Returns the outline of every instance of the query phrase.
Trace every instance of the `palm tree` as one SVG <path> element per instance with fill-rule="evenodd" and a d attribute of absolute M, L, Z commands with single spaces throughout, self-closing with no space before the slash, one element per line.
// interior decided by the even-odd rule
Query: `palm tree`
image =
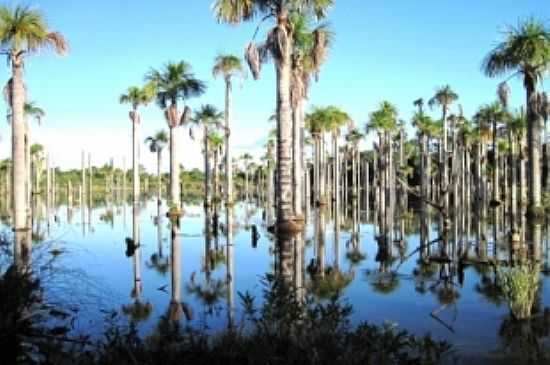
<path fill-rule="evenodd" d="M 254 20 L 258 16 L 263 16 L 263 21 L 272 19 L 275 23 L 268 33 L 266 41 L 258 48 L 254 39 L 256 34 L 248 45 L 246 52 L 246 59 L 256 80 L 259 76 L 262 62 L 266 61 L 269 55 L 274 61 L 277 77 L 277 113 L 277 184 L 276 188 L 277 204 L 277 225 L 281 233 L 299 230 L 298 226 L 293 222 L 295 216 L 293 208 L 292 169 L 292 122 L 290 88 L 291 84 L 292 52 L 293 44 L 292 29 L 289 17 L 290 13 L 294 11 L 303 14 L 312 14 L 318 19 L 326 17 L 326 12 L 334 0 L 298 0 L 290 2 L 285 0 L 216 0 L 213 8 L 217 21 L 233 24 Z"/>
<path fill-rule="evenodd" d="M 32 204 L 31 196 L 32 198 L 31 160 L 32 154 L 30 140 L 30 127 L 27 120 L 25 120 L 25 127 L 26 131 L 25 142 L 25 155 L 27 176 L 26 180 L 26 184 L 27 204 Z M 41 108 L 37 106 L 34 102 L 26 102 L 24 105 L 24 113 L 25 117 L 29 117 L 35 119 L 39 125 L 42 120 L 45 116 L 45 111 Z M 29 211 L 30 214 L 30 208 Z"/>
<path fill-rule="evenodd" d="M 219 157 L 222 149 L 226 140 L 221 134 L 216 131 L 211 131 L 208 136 L 208 142 L 211 147 L 213 155 L 214 174 L 213 175 L 213 199 L 216 205 L 219 200 L 218 196 L 219 190 Z"/>
<path fill-rule="evenodd" d="M 495 205 L 500 203 L 499 188 L 499 183 L 498 179 L 499 175 L 498 162 L 498 156 L 497 135 L 498 123 L 503 121 L 505 117 L 504 112 L 500 103 L 501 102 L 495 102 L 491 104 L 482 106 L 476 114 L 476 118 L 482 123 L 488 126 L 492 126 L 492 145 L 494 160 L 492 183 L 492 204 Z"/>
<path fill-rule="evenodd" d="M 304 135 L 305 123 L 304 105 L 309 93 L 310 80 L 312 75 L 318 80 L 320 69 L 325 60 L 334 35 L 326 24 L 321 24 L 311 30 L 312 17 L 294 12 L 290 18 L 293 31 L 293 37 L 291 83 L 291 99 L 293 131 L 293 207 L 297 221 L 302 217 L 304 183 L 303 160 Z"/>
<path fill-rule="evenodd" d="M 148 105 L 153 99 L 155 95 L 155 86 L 150 83 L 141 88 L 134 86 L 128 88 L 127 92 L 119 97 L 119 102 L 122 104 L 131 104 L 132 109 L 129 113 L 129 117 L 132 123 L 133 167 L 133 202 L 138 202 L 140 189 L 139 166 L 139 125 L 141 121 L 138 111 L 138 107 Z"/>
<path fill-rule="evenodd" d="M 379 190 L 380 216 L 382 220 L 381 227 L 386 231 L 387 218 L 386 202 L 388 195 L 391 197 L 389 189 L 393 189 L 395 186 L 393 179 L 394 175 L 393 171 L 391 134 L 397 129 L 397 110 L 394 105 L 387 101 L 383 101 L 380 105 L 378 109 L 370 114 L 369 121 L 366 126 L 367 135 L 372 129 L 377 132 L 379 140 L 378 147 L 380 154 L 378 162 L 379 164 L 378 168 L 381 179 L 379 183 Z"/>
<path fill-rule="evenodd" d="M 412 124 L 417 128 L 420 141 L 421 153 L 420 173 L 421 179 L 421 195 L 426 199 L 430 199 L 429 184 L 431 166 L 430 147 L 430 139 L 435 137 L 438 132 L 438 126 L 431 117 L 423 113 L 423 109 L 419 105 L 419 110 L 414 115 L 412 119 Z"/>
<path fill-rule="evenodd" d="M 161 167 L 162 157 L 162 152 L 166 145 L 168 141 L 168 136 L 164 130 L 159 130 L 154 136 L 150 136 L 146 138 L 145 143 L 147 143 L 151 152 L 157 154 L 157 178 L 158 200 L 158 205 L 161 205 L 162 187 Z"/>
<path fill-rule="evenodd" d="M 209 207 L 211 203 L 211 196 L 210 191 L 211 183 L 210 172 L 211 170 L 209 160 L 210 162 L 209 140 L 210 128 L 215 127 L 220 127 L 223 114 L 217 110 L 217 108 L 212 105 L 208 104 L 203 106 L 197 111 L 196 111 L 192 121 L 196 126 L 202 125 L 203 129 L 204 162 L 205 178 L 204 184 L 205 194 L 205 206 Z"/>
<path fill-rule="evenodd" d="M 442 113 L 442 121 L 443 125 L 442 142 L 440 150 L 440 159 L 441 183 L 440 189 L 443 194 L 445 211 L 448 211 L 449 206 L 448 191 L 448 159 L 447 138 L 448 122 L 447 117 L 450 106 L 458 99 L 458 95 L 453 91 L 449 85 L 445 85 L 445 86 L 437 88 L 435 94 L 428 102 L 429 107 L 437 106 L 441 107 Z"/>
<path fill-rule="evenodd" d="M 529 214 L 542 215 L 541 186 L 541 170 L 540 166 L 541 148 L 541 133 L 542 119 L 540 107 L 540 101 L 537 92 L 536 85 L 541 79 L 550 64 L 550 32 L 543 23 L 531 18 L 521 22 L 517 27 L 509 27 L 502 42 L 489 52 L 483 62 L 483 71 L 489 77 L 495 77 L 511 73 L 515 75 L 521 75 L 526 93 L 526 99 L 528 131 L 529 173 Z"/>
<path fill-rule="evenodd" d="M 345 112 L 338 108 L 333 106 L 330 106 L 325 109 L 327 116 L 326 128 L 331 132 L 333 148 L 333 199 L 335 203 L 335 210 L 339 212 L 340 208 L 340 168 L 341 166 L 338 141 L 341 128 L 346 124 L 351 123 L 351 117 Z"/>
<path fill-rule="evenodd" d="M 244 165 L 245 185 L 245 200 L 248 201 L 249 199 L 249 166 L 253 159 L 253 158 L 249 153 L 245 153 L 239 158 L 243 161 Z"/>
<path fill-rule="evenodd" d="M 241 59 L 233 55 L 227 55 L 221 54 L 216 57 L 213 72 L 214 77 L 221 75 L 224 77 L 225 85 L 225 109 L 224 113 L 225 129 L 225 171 L 226 175 L 225 188 L 225 196 L 226 204 L 233 204 L 233 173 L 231 161 L 232 155 L 230 140 L 230 131 L 232 112 L 231 107 L 232 109 L 232 78 L 235 76 L 245 77 L 246 72 L 242 64 Z"/>
<path fill-rule="evenodd" d="M 26 95 L 23 72 L 26 57 L 44 48 L 53 48 L 59 55 L 68 52 L 68 44 L 61 34 L 50 30 L 41 12 L 24 6 L 9 7 L 5 5 L 0 5 L 0 52 L 6 55 L 11 66 L 12 74 L 6 94 L 8 104 L 12 111 L 12 140 L 13 182 L 20 182 L 25 181 L 27 175 L 25 159 L 25 119 L 24 108 Z M 25 188 L 25 184 L 12 183 L 13 191 L 14 213 L 13 228 L 15 232 L 21 232 L 27 229 L 27 202 Z M 18 236 L 15 241 L 19 241 Z"/>
<path fill-rule="evenodd" d="M 323 173 L 324 171 L 321 165 L 322 155 L 323 152 L 321 143 L 323 135 L 329 128 L 329 115 L 326 108 L 318 107 L 313 107 L 311 112 L 307 114 L 305 120 L 306 126 L 314 142 L 313 151 L 314 165 L 313 163 L 314 182 L 313 187 L 315 196 L 314 197 L 315 204 L 323 205 L 326 204 L 325 198 L 324 184 L 321 183 L 324 179 Z"/>
<path fill-rule="evenodd" d="M 161 70 L 151 69 L 146 76 L 146 80 L 153 83 L 156 88 L 156 97 L 158 106 L 164 110 L 164 115 L 170 131 L 170 202 L 173 208 L 179 210 L 181 207 L 181 195 L 179 178 L 180 172 L 179 154 L 178 152 L 179 146 L 177 128 L 190 122 L 191 118 L 191 110 L 186 105 L 182 114 L 178 108 L 178 101 L 184 102 L 190 98 L 202 95 L 206 88 L 205 84 L 200 80 L 196 78 L 189 64 L 184 61 L 173 63 L 167 63 Z"/>

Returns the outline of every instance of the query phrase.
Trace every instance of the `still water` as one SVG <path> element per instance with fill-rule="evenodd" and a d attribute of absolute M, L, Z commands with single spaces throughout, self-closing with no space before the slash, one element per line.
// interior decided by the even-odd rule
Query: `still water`
<path fill-rule="evenodd" d="M 135 211 L 141 246 L 133 247 L 133 206 L 126 201 L 95 202 L 93 208 L 63 205 L 47 208 L 43 202 L 35 202 L 36 217 L 33 223 L 34 248 L 38 252 L 41 245 L 49 248 L 42 255 L 55 254 L 66 269 L 69 285 L 60 285 L 53 290 L 80 309 L 75 329 L 98 335 L 102 332 L 105 317 L 114 309 L 138 323 L 144 335 L 155 326 L 161 316 L 167 315 L 191 325 L 214 331 L 240 319 L 239 293 L 250 292 L 260 301 L 262 290 L 261 277 L 280 268 L 275 239 L 267 230 L 266 220 L 273 218 L 262 203 L 241 202 L 233 208 L 233 243 L 227 246 L 226 212 L 223 208 L 206 214 L 201 201 L 186 203 L 179 227 L 174 227 L 166 216 L 167 208 L 165 201 L 158 207 L 156 198 L 142 200 Z M 321 301 L 340 287 L 344 299 L 353 306 L 352 321 L 368 321 L 378 324 L 393 323 L 418 335 L 430 333 L 436 338 L 448 340 L 459 353 L 469 354 L 499 352 L 514 335 L 514 329 L 509 327 L 510 311 L 505 300 L 492 289 L 497 269 L 488 263 L 507 260 L 509 254 L 505 238 L 488 223 L 479 226 L 479 220 L 467 213 L 462 216 L 460 233 L 448 248 L 452 257 L 461 257 L 460 262 L 442 259 L 435 243 L 430 250 L 420 250 L 420 216 L 410 213 L 393 220 L 391 243 L 382 249 L 378 239 L 379 232 L 373 212 L 359 211 L 342 213 L 340 230 L 335 230 L 333 212 L 310 208 L 307 215 L 307 228 L 289 251 L 292 280 L 301 288 L 314 291 Z M 541 316 L 550 306 L 550 249 L 547 226 L 543 226 L 540 250 L 541 284 L 537 314 Z M 429 242 L 438 237 L 438 218 L 428 221 Z M 550 338 L 547 327 L 536 340 L 541 347 L 550 346 Z M 214 221 L 217 213 L 218 225 L 206 223 Z"/>

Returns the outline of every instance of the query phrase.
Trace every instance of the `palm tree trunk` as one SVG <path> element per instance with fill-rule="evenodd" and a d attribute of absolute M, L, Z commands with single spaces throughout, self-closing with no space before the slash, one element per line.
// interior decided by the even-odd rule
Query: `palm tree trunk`
<path fill-rule="evenodd" d="M 226 270 L 227 292 L 227 296 L 228 326 L 233 328 L 235 311 L 234 294 L 235 273 L 234 268 L 234 252 L 233 229 L 233 209 L 231 206 L 227 208 L 226 213 L 227 244 L 226 247 Z"/>
<path fill-rule="evenodd" d="M 232 87 L 231 78 L 227 76 L 226 80 L 225 101 L 225 170 L 226 174 L 225 189 L 225 198 L 227 206 L 233 204 L 233 175 L 231 151 L 230 138 L 231 112 L 231 105 Z"/>
<path fill-rule="evenodd" d="M 542 119 L 540 113 L 534 108 L 536 95 L 535 86 L 534 82 L 526 82 L 527 98 L 527 118 L 528 124 L 527 128 L 528 146 L 528 152 L 529 158 L 528 160 L 529 178 L 528 182 L 529 186 L 528 192 L 529 206 L 529 211 L 538 215 L 541 208 L 541 168 L 540 164 L 541 150 L 541 131 Z"/>
<path fill-rule="evenodd" d="M 286 27 L 288 20 L 288 10 L 284 5 L 278 15 L 278 27 L 283 37 L 286 37 L 286 42 L 282 42 L 281 57 L 276 61 L 277 77 L 277 112 L 278 120 L 277 131 L 278 135 L 277 144 L 277 183 L 276 187 L 277 203 L 277 222 L 279 226 L 283 225 L 294 219 L 292 203 L 293 199 L 292 190 L 292 125 L 290 95 L 291 55 L 291 47 L 292 41 L 291 37 L 287 32 Z"/>
<path fill-rule="evenodd" d="M 181 201 L 179 179 L 180 170 L 177 156 L 178 148 L 177 128 L 170 125 L 170 192 L 170 201 L 171 205 L 178 209 L 182 208 L 181 207 Z"/>
<path fill-rule="evenodd" d="M 517 182 L 517 162 L 515 148 L 515 143 L 512 131 L 508 130 L 508 139 L 510 147 L 510 151 L 509 162 L 510 166 L 509 177 L 509 187 L 510 191 L 509 198 L 509 215 L 511 231 L 514 232 L 516 231 L 517 203 L 517 188 L 516 190 Z"/>
<path fill-rule="evenodd" d="M 449 184 L 448 175 L 448 166 L 447 129 L 448 127 L 446 114 L 448 113 L 444 105 L 442 114 L 443 126 L 443 131 L 441 151 L 441 164 L 442 172 L 440 184 L 441 184 L 441 190 L 443 194 L 444 206 L 445 211 L 448 213 L 449 209 L 449 199 L 448 188 Z"/>
<path fill-rule="evenodd" d="M 302 138 L 303 128 L 303 101 L 299 100 L 292 113 L 293 121 L 293 177 L 293 207 L 295 216 L 301 219 L 303 215 L 303 195 L 302 197 L 303 189 L 303 175 L 302 156 L 303 152 L 302 148 L 303 136 Z"/>
<path fill-rule="evenodd" d="M 170 312 L 169 319 L 173 321 L 178 321 L 182 313 L 181 296 L 181 251 L 179 233 L 180 229 L 179 224 L 179 220 L 171 223 L 171 289 Z"/>
<path fill-rule="evenodd" d="M 333 151 L 333 170 L 334 168 L 333 175 L 333 192 L 334 206 L 335 212 L 340 213 L 340 207 L 341 203 L 340 198 L 341 197 L 340 192 L 340 160 L 338 142 L 338 137 L 336 133 L 332 133 Z"/>
<path fill-rule="evenodd" d="M 217 207 L 217 203 L 216 201 L 220 201 L 217 199 L 219 192 L 219 162 L 218 163 L 219 156 L 219 149 L 217 148 L 214 152 L 213 182 L 213 197 L 215 201 L 215 204 Z"/>
<path fill-rule="evenodd" d="M 24 114 L 25 92 L 23 82 L 23 69 L 22 60 L 13 55 L 12 70 L 12 80 L 13 84 L 12 97 L 12 154 L 13 170 L 12 177 L 13 199 L 13 228 L 16 233 L 16 245 L 20 245 L 24 244 L 24 232 L 27 228 L 27 200 L 25 186 L 22 182 L 26 181 L 25 144 L 26 130 L 25 125 Z M 23 250 L 23 247 L 18 247 Z"/>
<path fill-rule="evenodd" d="M 162 180 L 161 171 L 162 153 L 162 149 L 158 148 L 157 149 L 157 189 L 158 205 L 162 204 L 161 203 L 162 195 Z"/>
<path fill-rule="evenodd" d="M 492 140 L 493 148 L 493 157 L 494 161 L 493 176 L 493 201 L 497 202 L 500 201 L 499 192 L 498 177 L 499 171 L 498 164 L 499 160 L 498 157 L 497 134 L 497 124 L 496 120 L 493 120 L 493 142 Z"/>
<path fill-rule="evenodd" d="M 132 135 L 133 147 L 132 151 L 133 163 L 133 201 L 135 205 L 139 200 L 140 187 L 139 174 L 139 115 L 137 114 L 137 110 L 134 110 L 134 116 L 132 122 Z M 91 180 L 90 185 L 91 187 Z"/>
<path fill-rule="evenodd" d="M 208 129 L 205 125 L 204 130 L 204 141 L 203 139 L 204 147 L 204 168 L 205 174 L 204 189 L 205 202 L 204 203 L 206 207 L 210 207 L 211 203 L 211 198 L 210 183 L 211 185 L 210 176 L 210 159 L 209 152 L 208 133 Z"/>
<path fill-rule="evenodd" d="M 520 151 L 520 200 L 519 204 L 521 213 L 523 216 L 527 203 L 527 168 L 526 170 L 527 165 L 524 138 L 522 137 L 518 142 L 519 147 Z"/>

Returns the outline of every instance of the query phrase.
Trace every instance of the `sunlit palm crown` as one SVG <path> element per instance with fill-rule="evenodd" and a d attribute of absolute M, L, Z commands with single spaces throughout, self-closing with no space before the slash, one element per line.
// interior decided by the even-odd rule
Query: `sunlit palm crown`
<path fill-rule="evenodd" d="M 208 134 L 208 140 L 210 144 L 214 149 L 222 147 L 224 143 L 224 139 L 223 135 L 216 131 L 213 131 Z"/>
<path fill-rule="evenodd" d="M 213 7 L 214 13 L 217 19 L 221 22 L 225 22 L 234 24 L 251 20 L 258 16 L 271 16 L 275 17 L 285 5 L 288 9 L 298 10 L 302 12 L 311 12 L 319 18 L 325 17 L 327 11 L 333 4 L 334 0 L 215 0 Z"/>
<path fill-rule="evenodd" d="M 151 69 L 145 77 L 147 81 L 155 85 L 157 103 L 163 110 L 170 104 L 174 104 L 179 100 L 183 100 L 203 94 L 206 89 L 204 82 L 196 78 L 190 65 L 184 61 L 174 63 L 171 62 L 164 65 L 161 70 Z"/>
<path fill-rule="evenodd" d="M 127 93 L 120 95 L 119 100 L 120 104 L 131 104 L 134 110 L 138 108 L 141 105 L 146 105 L 150 103 L 154 99 L 155 95 L 155 88 L 153 84 L 150 83 L 141 88 L 134 86 L 128 88 Z"/>
<path fill-rule="evenodd" d="M 412 124 L 418 129 L 419 133 L 423 134 L 429 137 L 434 137 L 438 136 L 439 132 L 439 125 L 429 116 L 425 114 L 421 114 L 420 112 L 416 112 L 413 116 L 412 120 Z"/>
<path fill-rule="evenodd" d="M 162 150 L 167 145 L 168 141 L 168 137 L 167 133 L 163 130 L 161 130 L 156 132 L 154 136 L 150 136 L 146 138 L 145 143 L 149 145 L 149 148 L 151 152 L 158 152 Z"/>
<path fill-rule="evenodd" d="M 397 110 L 394 105 L 387 101 L 383 101 L 380 105 L 378 109 L 370 114 L 369 120 L 366 127 L 367 133 L 371 130 L 375 130 L 379 132 L 386 131 L 393 131 L 397 129 Z"/>
<path fill-rule="evenodd" d="M 457 95 L 448 84 L 437 89 L 434 96 L 427 102 L 430 107 L 438 106 L 444 109 L 448 109 L 449 106 L 458 99 L 458 93 Z"/>
<path fill-rule="evenodd" d="M 216 57 L 214 66 L 212 71 L 214 77 L 221 75 L 226 78 L 236 75 L 244 76 L 246 72 L 244 67 L 240 58 L 236 56 L 228 54 L 220 54 Z"/>
<path fill-rule="evenodd" d="M 42 13 L 37 10 L 24 6 L 18 6 L 14 8 L 3 5 L 0 8 L 0 43 L 3 49 L 10 52 L 14 56 L 18 56 L 26 52 L 34 52 L 41 48 L 46 48 L 50 47 L 60 54 L 65 54 L 68 50 L 68 44 L 64 37 L 58 32 L 52 32 L 45 21 Z"/>
<path fill-rule="evenodd" d="M 337 134 L 342 126 L 351 121 L 351 119 L 347 113 L 336 107 L 332 106 L 325 107 L 313 107 L 311 112 L 306 115 L 306 126 L 311 133 L 316 135 L 323 132 L 332 131 Z"/>
<path fill-rule="evenodd" d="M 505 119 L 505 113 L 500 103 L 498 101 L 493 103 L 484 105 L 480 107 L 476 113 L 473 118 L 477 125 L 481 137 L 487 139 L 489 138 L 491 133 L 492 123 L 497 122 L 503 122 Z"/>
<path fill-rule="evenodd" d="M 208 127 L 211 126 L 217 127 L 221 126 L 221 122 L 223 118 L 223 113 L 219 111 L 216 107 L 210 104 L 205 104 L 207 105 L 202 105 L 200 109 L 196 111 L 192 121 L 196 125 L 203 125 Z"/>
<path fill-rule="evenodd" d="M 334 34 L 328 24 L 320 24 L 312 29 L 313 17 L 297 12 L 293 12 L 290 17 L 290 23 L 293 33 L 293 56 L 295 64 L 294 66 L 302 71 L 301 77 L 305 83 L 306 95 L 309 76 L 313 74 L 317 80 L 322 65 L 326 60 L 328 53 L 333 41 Z"/>
<path fill-rule="evenodd" d="M 363 139 L 364 135 L 356 128 L 354 128 L 350 130 L 346 136 L 346 140 L 355 146 L 357 146 L 359 142 Z"/>
<path fill-rule="evenodd" d="M 541 78 L 543 73 L 547 70 L 550 63 L 550 31 L 546 28 L 544 24 L 534 19 L 529 19 L 521 23 L 516 27 L 509 27 L 505 33 L 505 39 L 499 44 L 488 54 L 483 63 L 482 68 L 486 75 L 490 77 L 498 76 L 516 71 L 522 74 L 527 78 L 525 81 L 534 83 Z"/>

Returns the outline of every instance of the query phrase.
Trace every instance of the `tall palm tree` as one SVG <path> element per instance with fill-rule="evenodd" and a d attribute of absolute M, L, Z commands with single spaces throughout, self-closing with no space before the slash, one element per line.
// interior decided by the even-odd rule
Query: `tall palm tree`
<path fill-rule="evenodd" d="M 214 77 L 221 75 L 224 79 L 225 85 L 225 108 L 224 112 L 225 132 L 225 171 L 226 175 L 225 186 L 225 196 L 226 204 L 232 205 L 233 201 L 233 184 L 232 155 L 230 140 L 231 131 L 230 130 L 232 114 L 232 78 L 236 76 L 244 77 L 246 75 L 246 71 L 242 64 L 241 59 L 233 55 L 220 54 L 216 57 L 213 72 Z"/>
<path fill-rule="evenodd" d="M 68 43 L 60 33 L 51 31 L 40 11 L 24 6 L 9 7 L 5 5 L 0 5 L 0 53 L 7 55 L 12 72 L 10 86 L 7 91 L 6 98 L 12 111 L 12 154 L 13 168 L 12 179 L 14 212 L 13 228 L 16 233 L 27 230 L 27 203 L 25 185 L 19 182 L 25 181 L 27 175 L 25 159 L 25 122 L 24 107 L 26 94 L 23 73 L 25 61 L 28 56 L 44 48 L 52 48 L 59 54 L 65 54 L 68 50 Z M 16 234 L 16 250 L 23 247 L 17 247 L 23 239 L 23 235 Z"/>
<path fill-rule="evenodd" d="M 208 136 L 208 142 L 211 147 L 213 158 L 214 171 L 213 174 L 213 198 L 216 205 L 219 200 L 218 194 L 220 189 L 219 188 L 219 158 L 222 149 L 226 140 L 219 132 L 215 131 L 211 131 Z"/>
<path fill-rule="evenodd" d="M 325 24 L 320 24 L 311 30 L 312 16 L 294 12 L 290 18 L 293 31 L 293 36 L 291 82 L 291 98 L 293 133 L 293 208 L 297 220 L 302 217 L 304 182 L 305 182 L 303 168 L 304 163 L 303 158 L 305 119 L 304 109 L 310 86 L 310 79 L 314 76 L 315 80 L 318 80 L 321 67 L 327 58 L 327 54 L 332 42 L 333 34 L 329 27 Z"/>
<path fill-rule="evenodd" d="M 420 167 L 421 185 L 421 194 L 425 199 L 429 199 L 429 183 L 431 166 L 430 147 L 430 139 L 434 138 L 438 133 L 438 126 L 429 115 L 424 114 L 422 107 L 420 105 L 418 111 L 413 115 L 412 124 L 417 128 L 420 141 L 421 159 Z"/>
<path fill-rule="evenodd" d="M 495 102 L 481 107 L 476 114 L 476 118 L 487 125 L 492 127 L 492 145 L 494 160 L 492 183 L 492 204 L 494 205 L 499 204 L 500 200 L 499 191 L 499 180 L 498 157 L 497 135 L 498 123 L 503 121 L 505 117 L 504 112 L 500 103 L 501 102 Z"/>
<path fill-rule="evenodd" d="M 305 120 L 306 126 L 313 140 L 313 156 L 314 162 L 313 167 L 314 179 L 314 202 L 317 204 L 322 205 L 326 204 L 325 198 L 324 184 L 321 183 L 324 180 L 323 169 L 321 165 L 322 156 L 323 152 L 322 145 L 323 134 L 330 128 L 329 121 L 329 114 L 327 108 L 319 107 L 313 107 L 311 112 L 307 114 Z"/>
<path fill-rule="evenodd" d="M 217 110 L 217 108 L 212 105 L 208 104 L 203 106 L 198 110 L 196 111 L 192 121 L 196 126 L 202 126 L 203 130 L 203 144 L 205 180 L 204 182 L 205 196 L 205 206 L 209 207 L 211 203 L 211 178 L 210 174 L 211 170 L 210 166 L 209 135 L 212 127 L 220 127 L 223 114 Z"/>
<path fill-rule="evenodd" d="M 131 104 L 132 109 L 129 113 L 129 117 L 132 124 L 132 133 L 133 175 L 133 202 L 138 202 L 140 189 L 139 164 L 140 157 L 139 148 L 139 127 L 141 120 L 138 110 L 139 107 L 148 105 L 154 98 L 155 94 L 155 86 L 150 83 L 142 87 L 133 86 L 128 88 L 127 92 L 119 96 L 119 102 L 122 104 Z"/>
<path fill-rule="evenodd" d="M 243 162 L 244 166 L 245 184 L 245 200 L 248 201 L 249 199 L 249 166 L 253 159 L 252 155 L 248 153 L 244 153 L 240 158 Z"/>
<path fill-rule="evenodd" d="M 276 188 L 277 204 L 277 226 L 281 233 L 298 230 L 300 228 L 293 221 L 295 217 L 293 208 L 292 169 L 292 122 L 290 88 L 291 84 L 291 72 L 292 64 L 291 59 L 293 39 L 292 34 L 292 29 L 289 16 L 291 12 L 295 11 L 302 14 L 311 14 L 318 18 L 324 18 L 328 9 L 332 4 L 334 0 L 297 0 L 293 1 L 281 0 L 216 0 L 213 7 L 216 18 L 221 22 L 236 24 L 253 20 L 258 16 L 264 16 L 262 21 L 273 20 L 274 24 L 267 34 L 267 39 L 258 48 L 254 39 L 248 44 L 246 52 L 246 59 L 256 80 L 259 76 L 262 62 L 266 61 L 269 55 L 274 61 L 277 77 L 277 109 L 277 184 Z"/>
<path fill-rule="evenodd" d="M 448 139 L 447 141 L 448 122 L 447 118 L 450 106 L 458 99 L 458 95 L 453 91 L 449 85 L 445 85 L 436 89 L 436 94 L 428 101 L 429 107 L 437 106 L 441 107 L 443 128 L 442 133 L 442 142 L 440 150 L 440 158 L 441 184 L 441 190 L 443 194 L 445 211 L 448 211 L 449 206 L 448 191 L 448 187 L 449 183 L 448 178 L 448 151 L 447 147 Z"/>
<path fill-rule="evenodd" d="M 37 106 L 34 102 L 26 102 L 24 105 L 25 125 L 26 132 L 25 141 L 25 154 L 26 170 L 27 174 L 26 179 L 26 185 L 27 203 L 29 207 L 32 202 L 32 198 L 31 160 L 32 154 L 31 154 L 30 131 L 30 127 L 27 118 L 32 118 L 36 120 L 38 124 L 41 124 L 42 119 L 45 117 L 45 111 L 41 108 Z M 31 210 L 29 209 L 29 215 Z"/>
<path fill-rule="evenodd" d="M 161 167 L 162 161 L 162 152 L 166 145 L 168 141 L 168 136 L 164 130 L 160 130 L 154 135 L 146 138 L 145 143 L 149 145 L 150 152 L 157 154 L 157 173 L 158 205 L 161 205 L 162 187 Z"/>
<path fill-rule="evenodd" d="M 380 213 L 379 215 L 382 220 L 381 228 L 387 233 L 388 213 L 386 207 L 388 198 L 392 196 L 391 191 L 395 186 L 393 179 L 394 175 L 393 170 L 392 153 L 392 134 L 397 128 L 397 110 L 394 105 L 387 101 L 383 101 L 379 106 L 379 108 L 370 114 L 369 120 L 366 126 L 367 135 L 372 130 L 376 131 L 379 139 L 378 148 L 380 152 L 378 163 L 379 176 L 381 177 L 379 184 L 379 195 Z M 391 215 L 391 203 L 389 211 Z"/>
<path fill-rule="evenodd" d="M 339 212 L 340 206 L 340 168 L 341 166 L 338 141 L 339 141 L 340 131 L 343 126 L 351 123 L 351 118 L 345 111 L 333 106 L 328 106 L 325 110 L 327 120 L 326 123 L 326 127 L 331 133 L 333 149 L 333 177 L 334 181 L 332 182 L 333 186 L 333 199 L 335 203 L 335 210 Z"/>
<path fill-rule="evenodd" d="M 205 84 L 200 80 L 196 78 L 189 64 L 184 61 L 173 63 L 167 63 L 161 70 L 151 69 L 144 78 L 155 85 L 157 103 L 164 113 L 170 132 L 170 201 L 172 208 L 181 209 L 180 173 L 179 150 L 179 140 L 177 131 L 177 127 L 187 124 L 191 121 L 191 109 L 185 105 L 183 113 L 179 111 L 178 106 L 179 100 L 184 102 L 190 98 L 202 95 L 206 88 Z"/>
<path fill-rule="evenodd" d="M 542 78 L 550 63 L 550 31 L 543 23 L 531 18 L 521 22 L 517 27 L 509 27 L 502 42 L 489 52 L 483 62 L 483 71 L 489 77 L 495 77 L 508 74 L 521 75 L 526 93 L 526 101 L 528 128 L 529 177 L 529 203 L 528 210 L 530 214 L 538 215 L 542 214 L 541 187 L 541 170 L 540 166 L 541 148 L 541 138 L 542 116 L 540 110 L 540 99 L 537 94 L 537 84 Z"/>

